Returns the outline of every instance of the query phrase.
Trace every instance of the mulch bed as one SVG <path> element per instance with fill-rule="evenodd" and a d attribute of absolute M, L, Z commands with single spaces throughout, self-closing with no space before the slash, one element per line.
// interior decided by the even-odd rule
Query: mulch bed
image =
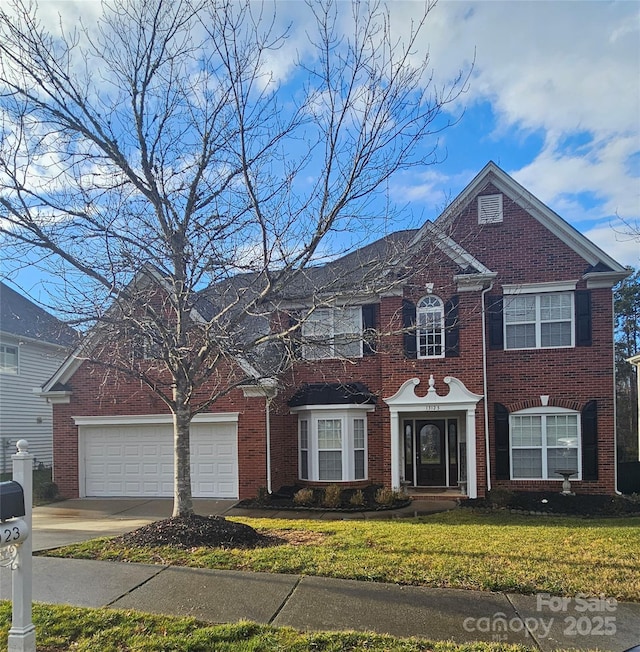
<path fill-rule="evenodd" d="M 466 499 L 461 501 L 461 506 L 482 511 L 491 511 L 499 509 L 504 509 L 519 513 L 572 515 L 587 517 L 612 517 L 640 515 L 640 501 L 623 496 L 593 495 L 584 494 L 564 495 L 559 492 L 513 492 L 497 490 L 487 498 L 473 499 Z"/>
<path fill-rule="evenodd" d="M 185 549 L 204 546 L 211 547 L 223 547 L 246 548 L 260 547 L 271 543 L 271 539 L 258 533 L 255 529 L 247 525 L 227 520 L 219 516 L 202 516 L 193 514 L 189 516 L 173 517 L 155 522 L 137 529 L 116 539 L 126 546 L 164 546 L 169 545 Z"/>
<path fill-rule="evenodd" d="M 236 507 L 245 509 L 278 511 L 282 510 L 303 511 L 355 512 L 393 510 L 408 506 L 411 501 L 406 497 L 399 497 L 389 504 L 381 504 L 376 501 L 376 493 L 383 485 L 369 485 L 361 489 L 362 495 L 362 504 L 352 504 L 351 499 L 356 492 L 355 488 L 345 488 L 340 492 L 340 504 L 330 507 L 324 504 L 323 498 L 325 489 L 317 487 L 313 489 L 313 500 L 308 504 L 297 504 L 294 499 L 295 493 L 303 487 L 297 485 L 280 488 L 276 493 L 260 498 L 245 499 L 237 503 Z"/>

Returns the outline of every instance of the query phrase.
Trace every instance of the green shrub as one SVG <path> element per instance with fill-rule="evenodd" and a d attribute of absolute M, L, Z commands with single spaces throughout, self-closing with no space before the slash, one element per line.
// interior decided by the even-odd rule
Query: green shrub
<path fill-rule="evenodd" d="M 487 497 L 491 505 L 497 508 L 502 508 L 510 506 L 515 496 L 515 492 L 502 487 L 496 487 L 487 492 Z"/>
<path fill-rule="evenodd" d="M 313 505 L 314 501 L 314 491 L 310 488 L 303 488 L 294 493 L 293 500 L 296 505 L 303 506 L 308 506 Z"/>
<path fill-rule="evenodd" d="M 41 484 L 33 487 L 33 497 L 35 502 L 40 503 L 52 502 L 58 497 L 59 493 L 58 486 L 53 482 L 45 482 Z"/>
<path fill-rule="evenodd" d="M 322 501 L 322 506 L 329 508 L 336 508 L 340 507 L 341 503 L 342 489 L 339 485 L 334 484 L 327 486 L 324 490 Z"/>

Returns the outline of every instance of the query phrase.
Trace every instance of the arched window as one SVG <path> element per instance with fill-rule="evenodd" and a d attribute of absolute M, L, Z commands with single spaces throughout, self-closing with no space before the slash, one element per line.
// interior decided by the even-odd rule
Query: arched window
<path fill-rule="evenodd" d="M 432 295 L 428 295 L 419 301 L 416 307 L 416 323 L 417 353 L 418 358 L 435 358 L 444 357 L 445 352 L 444 329 L 444 308 L 442 300 L 436 296 Z"/>

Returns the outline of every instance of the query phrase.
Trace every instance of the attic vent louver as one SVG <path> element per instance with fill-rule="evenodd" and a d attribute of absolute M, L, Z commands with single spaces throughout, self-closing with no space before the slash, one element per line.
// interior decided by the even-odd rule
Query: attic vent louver
<path fill-rule="evenodd" d="M 502 223 L 503 219 L 503 198 L 502 194 L 496 194 L 492 195 L 478 196 L 478 224 L 491 224 Z"/>

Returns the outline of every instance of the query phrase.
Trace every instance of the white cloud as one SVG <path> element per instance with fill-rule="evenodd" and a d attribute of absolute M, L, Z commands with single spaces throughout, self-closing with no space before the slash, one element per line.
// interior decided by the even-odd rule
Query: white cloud
<path fill-rule="evenodd" d="M 633 234 L 629 232 L 629 226 L 619 223 L 608 226 L 601 226 L 585 231 L 584 234 L 593 242 L 607 253 L 619 263 L 626 266 L 631 266 L 637 269 L 640 267 L 640 234 L 637 233 Z"/>
<path fill-rule="evenodd" d="M 632 2 L 548 1 L 489 1 L 462 2 L 442 0 L 433 12 L 427 33 L 435 72 L 439 79 L 449 78 L 476 51 L 475 69 L 467 93 L 460 99 L 469 109 L 464 119 L 474 124 L 474 108 L 489 101 L 496 121 L 490 144 L 484 138 L 487 134 L 478 127 L 477 138 L 466 146 L 478 150 L 484 147 L 497 151 L 504 142 L 505 156 L 499 163 L 529 190 L 578 227 L 595 234 L 606 233 L 609 222 L 620 217 L 627 220 L 638 219 L 640 209 L 640 6 Z M 542 138 L 543 146 L 528 153 L 528 162 L 521 143 L 517 162 L 509 162 L 508 147 L 528 133 Z M 422 3 L 401 1 L 392 3 L 393 12 L 404 19 L 421 8 Z M 419 197 L 429 189 L 419 179 L 413 192 Z M 594 231 L 597 220 L 602 231 Z"/>

